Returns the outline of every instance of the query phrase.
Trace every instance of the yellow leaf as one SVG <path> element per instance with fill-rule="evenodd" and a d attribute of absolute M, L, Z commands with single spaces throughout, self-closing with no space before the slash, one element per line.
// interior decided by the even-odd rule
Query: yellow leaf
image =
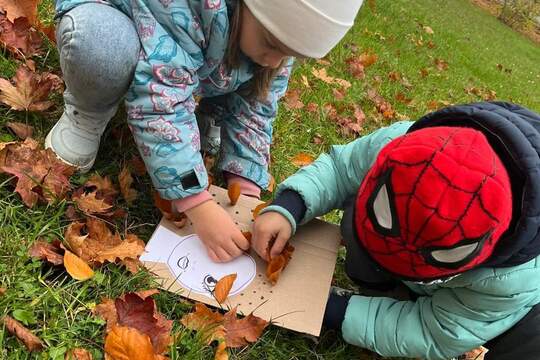
<path fill-rule="evenodd" d="M 66 250 L 64 257 L 64 265 L 67 271 L 74 279 L 84 281 L 89 279 L 94 276 L 94 272 L 87 263 L 77 256 L 70 251 Z"/>
<path fill-rule="evenodd" d="M 222 303 L 226 300 L 231 289 L 233 284 L 237 277 L 236 273 L 232 274 L 230 274 L 223 277 L 218 281 L 215 287 L 214 292 L 214 296 L 217 302 L 221 304 Z"/>
<path fill-rule="evenodd" d="M 155 360 L 156 357 L 150 339 L 147 335 L 141 333 L 137 330 L 132 328 L 126 327 L 115 326 L 108 334 L 105 341 L 105 351 L 111 360 Z"/>

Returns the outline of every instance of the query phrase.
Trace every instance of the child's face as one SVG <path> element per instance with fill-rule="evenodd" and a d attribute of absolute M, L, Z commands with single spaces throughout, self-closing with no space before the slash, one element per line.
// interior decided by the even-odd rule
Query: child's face
<path fill-rule="evenodd" d="M 261 23 L 256 19 L 247 6 L 243 6 L 242 13 L 242 20 L 240 39 L 240 50 L 253 61 L 261 66 L 275 69 L 279 67 L 283 60 L 288 57 L 292 57 L 302 58 L 303 56 L 295 52 L 287 47 L 267 31 Z"/>

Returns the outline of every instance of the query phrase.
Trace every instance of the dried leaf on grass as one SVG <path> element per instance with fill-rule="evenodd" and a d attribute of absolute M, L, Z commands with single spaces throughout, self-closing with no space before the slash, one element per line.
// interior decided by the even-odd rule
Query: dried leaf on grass
<path fill-rule="evenodd" d="M 287 244 L 281 254 L 272 258 L 268 264 L 267 263 L 266 276 L 273 286 L 277 283 L 282 272 L 288 264 L 292 257 L 292 254 L 295 249 L 293 245 Z"/>
<path fill-rule="evenodd" d="M 108 334 L 105 340 L 105 351 L 111 360 L 130 360 L 134 359 L 141 360 L 155 360 L 157 354 L 155 354 L 149 337 L 145 334 L 143 334 L 136 329 L 122 326 L 115 326 Z"/>
<path fill-rule="evenodd" d="M 77 280 L 84 281 L 89 279 L 94 276 L 94 272 L 87 263 L 77 256 L 70 251 L 66 250 L 64 256 L 64 260 L 63 262 L 67 272 L 73 278 Z"/>
<path fill-rule="evenodd" d="M 312 70 L 312 74 L 317 78 L 322 81 L 329 84 L 335 84 L 342 87 L 345 91 L 346 90 L 351 87 L 351 83 L 346 80 L 338 78 L 333 77 L 328 75 L 325 68 L 319 69 L 313 68 Z"/>
<path fill-rule="evenodd" d="M 301 109 L 304 107 L 304 103 L 302 102 L 300 98 L 301 92 L 299 89 L 289 89 L 286 93 L 284 97 L 284 103 L 287 108 L 291 110 L 294 109 Z"/>
<path fill-rule="evenodd" d="M 187 314 L 182 317 L 181 322 L 186 328 L 197 331 L 201 334 L 208 344 L 216 340 L 225 340 L 225 330 L 223 326 L 223 315 L 218 312 L 214 312 L 205 305 L 201 303 L 196 303 L 194 307 L 195 311 L 191 313 Z"/>
<path fill-rule="evenodd" d="M 268 322 L 260 318 L 250 314 L 242 318 L 238 318 L 235 307 L 225 314 L 223 324 L 225 331 L 225 338 L 227 347 L 232 348 L 242 347 L 254 342 L 257 341 L 268 324 Z"/>
<path fill-rule="evenodd" d="M 3 317 L 3 321 L 7 331 L 18 338 L 22 342 L 23 342 L 27 349 L 32 352 L 35 351 L 40 351 L 44 349 L 44 345 L 40 339 L 36 336 L 28 329 L 20 323 L 14 319 L 8 316 Z"/>
<path fill-rule="evenodd" d="M 65 360 L 93 360 L 93 358 L 91 354 L 88 350 L 81 348 L 74 348 L 76 349 L 72 349 L 66 353 L 65 358 Z"/>
<path fill-rule="evenodd" d="M 120 186 L 120 190 L 126 202 L 127 202 L 130 206 L 137 196 L 137 191 L 130 187 L 133 183 L 133 179 L 130 172 L 128 167 L 124 165 L 118 177 L 118 179 Z"/>
<path fill-rule="evenodd" d="M 241 194 L 241 187 L 239 183 L 238 182 L 234 182 L 228 185 L 228 196 L 232 205 L 235 206 Z"/>
<path fill-rule="evenodd" d="M 42 240 L 38 240 L 30 247 L 28 252 L 31 257 L 43 260 L 45 260 L 54 265 L 62 265 L 64 262 L 64 251 L 61 247 L 60 241 L 56 240 L 51 243 Z"/>
<path fill-rule="evenodd" d="M 374 103 L 376 107 L 378 112 L 383 115 L 384 118 L 388 119 L 392 119 L 396 114 L 392 107 L 390 103 L 383 98 L 375 89 L 372 88 L 367 90 L 367 95 L 369 100 L 370 100 Z"/>
<path fill-rule="evenodd" d="M 172 221 L 176 227 L 180 228 L 184 227 L 187 222 L 187 216 L 183 213 L 176 212 L 175 209 L 173 212 L 172 202 L 169 200 L 162 199 L 157 191 L 153 191 L 153 198 L 155 206 L 157 207 L 165 218 L 166 219 Z"/>
<path fill-rule="evenodd" d="M 338 112 L 336 108 L 331 104 L 327 104 L 324 108 L 325 112 L 329 119 L 335 122 L 338 126 L 339 132 L 345 136 L 351 136 L 360 134 L 362 130 L 366 117 L 362 109 L 356 104 L 350 104 L 342 111 Z M 345 112 L 352 112 L 352 116 L 350 115 L 344 115 Z"/>
<path fill-rule="evenodd" d="M 345 60 L 349 67 L 349 71 L 353 77 L 358 78 L 356 79 L 361 79 L 365 78 L 365 68 L 371 66 L 378 60 L 378 56 L 373 53 L 367 53 L 367 52 L 359 55 L 351 57 Z"/>
<path fill-rule="evenodd" d="M 291 159 L 291 163 L 295 165 L 296 166 L 301 167 L 306 166 L 314 162 L 314 160 L 315 160 L 313 156 L 305 153 L 299 153 Z"/>
<path fill-rule="evenodd" d="M 218 280 L 215 286 L 214 291 L 214 297 L 219 304 L 222 304 L 226 300 L 233 285 L 233 284 L 237 277 L 236 273 L 230 274 L 225 276 Z"/>
<path fill-rule="evenodd" d="M 59 77 L 50 73 L 45 73 L 39 74 L 31 71 L 25 66 L 20 66 L 17 70 L 16 74 L 12 79 L 14 85 L 6 79 L 0 78 L 0 101 L 15 110 L 36 111 L 44 111 L 51 107 L 54 103 L 47 99 L 55 87 L 58 87 Z"/>
<path fill-rule="evenodd" d="M 40 0 L 0 0 L 0 9 L 4 11 L 7 17 L 10 21 L 14 21 L 17 18 L 22 17 L 27 18 L 30 23 L 36 24 L 38 20 L 38 5 L 40 2 Z"/>
<path fill-rule="evenodd" d="M 9 51 L 20 57 L 22 55 L 26 57 L 30 57 L 41 53 L 41 49 L 43 42 L 41 37 L 37 31 L 33 29 L 27 18 L 18 18 L 11 22 L 4 14 L 0 14 L 0 44 Z"/>
<path fill-rule="evenodd" d="M 33 127 L 29 125 L 18 122 L 7 122 L 6 125 L 16 136 L 23 140 L 24 140 L 29 137 L 32 137 L 33 133 Z"/>
<path fill-rule="evenodd" d="M 32 207 L 41 199 L 51 203 L 59 199 L 63 199 L 70 188 L 69 177 L 74 173 L 75 169 L 65 164 L 59 160 L 50 149 L 42 150 L 37 142 L 31 138 L 27 138 L 24 142 L 19 142 L 7 145 L 0 152 L 0 171 L 17 176 L 17 183 L 15 191 L 19 193 L 23 201 L 28 207 Z"/>
<path fill-rule="evenodd" d="M 6 295 L 5 294 L 7 291 L 7 289 L 3 287 L 0 287 L 0 296 Z"/>

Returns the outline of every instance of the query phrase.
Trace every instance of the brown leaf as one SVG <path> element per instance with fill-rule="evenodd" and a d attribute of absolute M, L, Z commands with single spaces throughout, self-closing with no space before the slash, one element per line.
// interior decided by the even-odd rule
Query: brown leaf
<path fill-rule="evenodd" d="M 392 107 L 390 103 L 383 98 L 375 89 L 371 88 L 367 90 L 367 95 L 370 100 L 374 103 L 376 107 L 378 112 L 382 114 L 386 119 L 391 119 L 395 116 L 395 112 Z"/>
<path fill-rule="evenodd" d="M 214 360 L 228 360 L 229 358 L 227 349 L 227 345 L 225 341 L 220 341 L 216 349 Z"/>
<path fill-rule="evenodd" d="M 18 122 L 7 122 L 6 125 L 16 136 L 23 140 L 24 140 L 29 137 L 32 137 L 33 133 L 33 127 L 29 125 Z"/>
<path fill-rule="evenodd" d="M 114 198 L 118 193 L 118 191 L 109 177 L 103 177 L 98 174 L 94 174 L 87 181 L 84 186 L 90 190 L 94 188 L 98 192 L 100 192 L 102 197 L 107 199 L 111 204 L 114 202 Z"/>
<path fill-rule="evenodd" d="M 86 193 L 83 191 L 78 190 L 73 193 L 72 199 L 76 204 L 79 209 L 84 213 L 88 215 L 100 215 L 98 214 L 108 215 L 112 214 L 113 204 L 108 203 L 106 199 L 102 197 L 98 198 L 98 191 L 96 190 Z M 79 189 L 84 190 L 84 187 Z"/>
<path fill-rule="evenodd" d="M 332 92 L 334 99 L 335 99 L 339 101 L 343 100 L 345 97 L 345 92 L 343 90 L 333 89 L 332 88 Z"/>
<path fill-rule="evenodd" d="M 235 206 L 241 194 L 241 187 L 239 183 L 237 182 L 233 182 L 228 185 L 228 196 L 232 205 Z"/>
<path fill-rule="evenodd" d="M 272 174 L 269 174 L 269 182 L 266 190 L 270 192 L 273 192 L 275 188 L 276 184 L 275 178 L 274 178 Z"/>
<path fill-rule="evenodd" d="M 62 265 L 64 262 L 64 250 L 60 246 L 60 242 L 57 240 L 52 243 L 40 240 L 34 243 L 30 248 L 28 252 L 31 257 L 40 259 L 45 260 L 54 265 Z"/>
<path fill-rule="evenodd" d="M 486 348 L 482 346 L 481 346 L 466 353 L 465 353 L 463 357 L 460 357 L 460 359 L 467 360 L 484 360 L 486 354 L 489 350 Z"/>
<path fill-rule="evenodd" d="M 93 358 L 91 354 L 88 350 L 81 348 L 76 348 L 67 352 L 65 356 L 65 360 L 93 360 Z"/>
<path fill-rule="evenodd" d="M 391 81 L 396 81 L 396 82 L 401 80 L 401 74 L 399 72 L 395 71 L 392 71 L 388 73 L 388 76 Z"/>
<path fill-rule="evenodd" d="M 31 24 L 36 24 L 38 19 L 38 5 L 41 0 L 0 0 L 0 8 L 5 12 L 7 17 L 10 21 L 14 21 L 16 18 L 23 17 L 28 19 Z"/>
<path fill-rule="evenodd" d="M 8 20 L 4 14 L 0 14 L 0 44 L 18 57 L 30 57 L 41 53 L 42 39 L 38 32 L 34 29 L 32 27 L 27 18 L 21 17 L 18 18 L 13 21 Z"/>
<path fill-rule="evenodd" d="M 411 98 L 407 98 L 404 93 L 400 92 L 398 93 L 397 93 L 395 97 L 397 101 L 401 102 L 402 103 L 407 105 L 411 103 L 413 99 Z"/>
<path fill-rule="evenodd" d="M 201 303 L 196 303 L 194 312 L 187 314 L 182 317 L 181 322 L 186 328 L 200 332 L 208 344 L 216 340 L 225 340 L 225 329 L 223 326 L 223 315 L 218 312 L 214 312 L 205 305 Z"/>
<path fill-rule="evenodd" d="M 137 196 L 137 191 L 131 188 L 132 182 L 133 184 L 133 179 L 129 170 L 127 166 L 124 165 L 118 177 L 119 182 L 120 186 L 120 190 L 126 202 L 127 202 L 130 206 Z"/>
<path fill-rule="evenodd" d="M 422 68 L 420 71 L 421 76 L 424 78 L 428 76 L 429 74 L 429 70 L 426 68 Z"/>
<path fill-rule="evenodd" d="M 434 111 L 432 110 L 436 110 L 440 107 L 438 101 L 433 100 L 429 102 L 428 101 L 427 107 L 428 109 Z"/>
<path fill-rule="evenodd" d="M 105 353 L 113 360 L 131 360 L 135 359 L 140 360 L 156 360 L 156 356 L 149 337 L 145 334 L 140 333 L 137 329 L 120 326 L 115 326 L 108 334 L 105 340 Z"/>
<path fill-rule="evenodd" d="M 298 89 L 289 89 L 286 93 L 284 97 L 285 105 L 289 110 L 297 109 L 301 109 L 304 107 L 304 103 L 301 101 L 300 97 L 301 91 Z"/>
<path fill-rule="evenodd" d="M 7 291 L 7 289 L 3 287 L 0 287 L 0 296 L 6 295 L 5 294 Z"/>
<path fill-rule="evenodd" d="M 424 26 L 423 28 L 426 33 L 429 34 L 434 34 L 434 32 L 432 28 L 428 26 Z"/>
<path fill-rule="evenodd" d="M 226 300 L 233 285 L 233 284 L 237 277 L 236 273 L 230 274 L 225 276 L 218 280 L 215 286 L 214 291 L 214 296 L 217 302 L 221 304 Z"/>
<path fill-rule="evenodd" d="M 436 58 L 435 60 L 434 58 L 434 63 L 436 66 L 438 70 L 443 71 L 448 69 L 448 63 L 442 59 L 438 58 Z"/>
<path fill-rule="evenodd" d="M 47 73 L 38 74 L 31 71 L 26 66 L 20 66 L 17 70 L 15 77 L 12 80 L 15 85 L 6 79 L 0 78 L 0 101 L 15 110 L 36 111 L 42 111 L 46 110 L 53 105 L 52 101 L 47 100 L 55 83 L 53 78 L 49 77 Z"/>
<path fill-rule="evenodd" d="M 254 208 L 253 211 L 253 219 L 256 219 L 258 216 L 261 210 L 270 205 L 270 201 L 266 201 L 268 202 L 261 203 Z"/>
<path fill-rule="evenodd" d="M 18 338 L 19 340 L 23 342 L 26 347 L 30 352 L 43 350 L 44 345 L 40 339 L 36 336 L 29 330 L 20 323 L 14 319 L 6 315 L 3 319 L 4 324 L 7 331 Z"/>
<path fill-rule="evenodd" d="M 23 143 L 19 142 L 5 146 L 1 153 L 0 164 L 0 171 L 17 176 L 17 183 L 15 191 L 19 193 L 23 201 L 28 207 L 32 207 L 41 199 L 45 200 L 50 203 L 58 199 L 62 199 L 70 188 L 69 177 L 74 173 L 75 169 L 61 162 L 50 149 L 44 150 L 40 149 L 38 143 L 31 138 L 27 138 Z"/>
<path fill-rule="evenodd" d="M 271 259 L 267 266 L 266 275 L 271 284 L 274 285 L 276 284 L 281 274 L 281 273 L 288 264 L 290 260 L 295 249 L 291 244 L 287 244 L 281 254 Z"/>
<path fill-rule="evenodd" d="M 315 134 L 312 139 L 312 142 L 315 144 L 320 145 L 324 143 L 324 141 L 321 135 L 317 134 Z"/>
<path fill-rule="evenodd" d="M 312 74 L 317 78 L 322 81 L 329 84 L 336 84 L 344 88 L 345 90 L 352 86 L 351 85 L 347 80 L 332 77 L 327 74 L 326 69 L 319 69 L 313 68 L 312 70 Z"/>
<path fill-rule="evenodd" d="M 301 167 L 306 166 L 314 162 L 314 160 L 315 160 L 313 156 L 305 153 L 299 153 L 291 159 L 291 163 L 295 165 L 296 166 Z"/>
<path fill-rule="evenodd" d="M 64 256 L 64 265 L 68 274 L 70 274 L 72 278 L 82 281 L 88 280 L 94 276 L 94 272 L 86 262 L 71 252 L 66 249 Z"/>
<path fill-rule="evenodd" d="M 309 112 L 313 113 L 318 111 L 319 107 L 318 104 L 311 102 L 306 106 L 306 110 Z"/>
<path fill-rule="evenodd" d="M 240 319 L 236 316 L 236 307 L 225 314 L 223 325 L 225 329 L 225 338 L 227 347 L 232 348 L 242 347 L 254 342 L 257 341 L 268 324 L 268 322 L 252 314 Z"/>

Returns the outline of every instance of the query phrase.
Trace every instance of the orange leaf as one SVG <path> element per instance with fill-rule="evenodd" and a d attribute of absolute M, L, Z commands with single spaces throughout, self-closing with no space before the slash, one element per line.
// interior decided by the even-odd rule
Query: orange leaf
<path fill-rule="evenodd" d="M 275 257 L 271 259 L 267 266 L 266 275 L 270 282 L 274 285 L 276 284 L 281 274 L 281 273 L 288 264 L 290 260 L 295 249 L 291 244 L 287 244 L 285 248 L 280 255 Z"/>
<path fill-rule="evenodd" d="M 217 302 L 220 304 L 224 302 L 228 296 L 233 284 L 237 277 L 236 273 L 230 274 L 223 277 L 217 282 L 214 291 L 214 296 Z"/>
<path fill-rule="evenodd" d="M 228 360 L 229 358 L 227 350 L 227 345 L 225 341 L 220 341 L 216 349 L 214 360 Z"/>
<path fill-rule="evenodd" d="M 132 182 L 133 184 L 133 179 L 129 170 L 127 166 L 124 165 L 118 177 L 119 182 L 120 186 L 120 190 L 124 198 L 130 206 L 137 196 L 137 191 L 131 188 Z"/>
<path fill-rule="evenodd" d="M 67 271 L 74 279 L 82 281 L 88 280 L 94 276 L 94 271 L 89 267 L 87 263 L 77 256 L 71 252 L 66 250 L 64 256 L 64 265 Z"/>
<path fill-rule="evenodd" d="M 60 248 L 60 243 L 57 239 L 55 242 L 51 243 L 45 242 L 47 241 L 38 240 L 31 246 L 28 252 L 31 257 L 36 258 L 47 261 L 54 265 L 62 265 L 64 261 L 64 250 Z"/>
<path fill-rule="evenodd" d="M 70 350 L 65 356 L 65 360 L 92 360 L 93 358 L 91 354 L 88 350 L 81 348 L 77 348 Z"/>
<path fill-rule="evenodd" d="M 13 21 L 17 18 L 22 17 L 27 18 L 31 24 L 37 24 L 38 9 L 38 5 L 41 0 L 0 0 L 0 9 L 3 9 L 6 14 L 7 18 L 11 21 Z"/>
<path fill-rule="evenodd" d="M 310 164 L 314 161 L 314 157 L 308 154 L 304 153 L 300 153 L 298 154 L 292 158 L 291 162 L 295 165 L 300 167 L 309 165 Z"/>
<path fill-rule="evenodd" d="M 223 325 L 225 329 L 225 336 L 227 347 L 232 348 L 243 347 L 258 340 L 258 339 L 268 324 L 268 322 L 252 314 L 240 319 L 236 316 L 236 307 L 225 314 Z"/>
<path fill-rule="evenodd" d="M 0 42 L 5 48 L 18 57 L 30 57 L 41 53 L 41 47 L 43 43 L 42 39 L 38 32 L 34 29 L 28 19 L 23 17 L 20 17 L 11 22 L 4 14 L 0 14 Z"/>
<path fill-rule="evenodd" d="M 460 357 L 460 359 L 469 360 L 484 360 L 485 356 L 488 351 L 488 349 L 482 346 L 479 347 L 468 352 L 464 354 L 464 357 Z"/>
<path fill-rule="evenodd" d="M 213 340 L 225 340 L 225 330 L 222 324 L 223 320 L 223 315 L 218 312 L 215 312 L 211 310 L 205 305 L 201 303 L 195 303 L 195 312 L 187 314 L 182 317 L 181 322 L 186 328 L 200 332 L 209 345 Z"/>
<path fill-rule="evenodd" d="M 108 334 L 105 340 L 105 352 L 113 360 L 131 360 L 135 359 L 140 360 L 155 360 L 155 355 L 149 336 L 142 334 L 137 330 L 129 327 L 115 326 Z"/>
<path fill-rule="evenodd" d="M 4 324 L 7 331 L 18 338 L 21 342 L 22 341 L 29 351 L 41 351 L 44 346 L 40 339 L 36 336 L 29 330 L 20 323 L 14 319 L 6 315 L 3 319 Z"/>
<path fill-rule="evenodd" d="M 235 182 L 232 183 L 228 185 L 228 195 L 232 206 L 236 205 L 241 193 L 241 188 L 239 183 Z"/>
<path fill-rule="evenodd" d="M 32 126 L 18 122 L 7 122 L 6 125 L 16 136 L 23 140 L 27 138 L 32 136 L 34 130 Z"/>
<path fill-rule="evenodd" d="M 2 287 L 0 287 L 0 296 L 3 296 L 7 291 L 7 289 Z"/>
<path fill-rule="evenodd" d="M 270 205 L 270 201 L 263 203 L 261 203 L 254 208 L 253 211 L 253 219 L 256 219 L 258 216 L 261 210 Z"/>
<path fill-rule="evenodd" d="M 267 187 L 267 189 L 269 192 L 273 192 L 276 184 L 275 179 L 270 173 L 269 176 L 269 183 Z"/>

